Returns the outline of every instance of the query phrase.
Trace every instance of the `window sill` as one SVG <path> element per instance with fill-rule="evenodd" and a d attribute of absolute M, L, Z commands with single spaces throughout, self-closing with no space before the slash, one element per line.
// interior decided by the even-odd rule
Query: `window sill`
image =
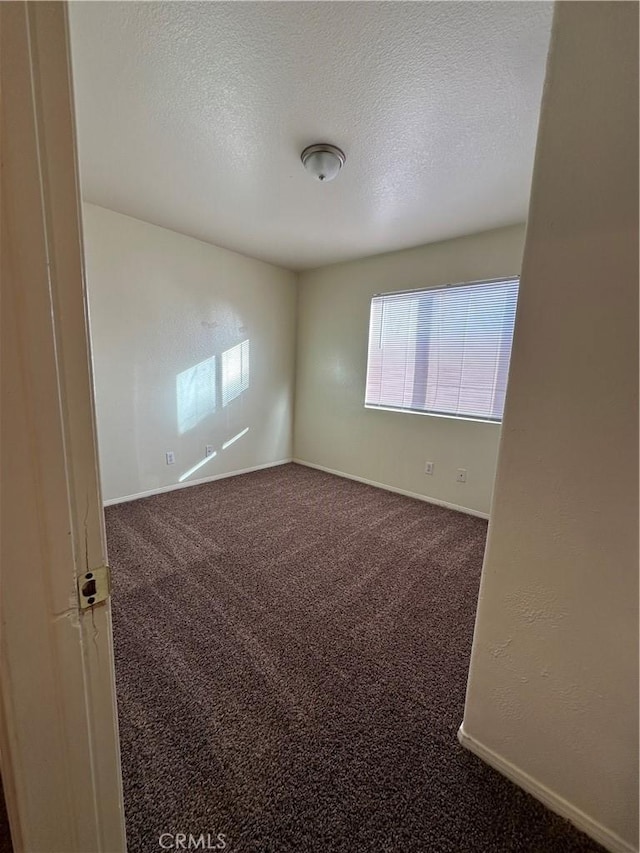
<path fill-rule="evenodd" d="M 369 405 L 365 404 L 364 408 L 373 411 L 384 411 L 433 417 L 459 421 L 464 421 L 476 423 L 490 424 L 499 427 L 502 425 L 502 421 L 485 418 L 469 416 L 426 411 L 416 409 L 404 408 L 398 408 L 383 406 Z"/>

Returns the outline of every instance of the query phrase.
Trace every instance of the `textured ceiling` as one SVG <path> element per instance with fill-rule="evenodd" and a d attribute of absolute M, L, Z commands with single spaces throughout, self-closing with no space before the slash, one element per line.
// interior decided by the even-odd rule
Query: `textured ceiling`
<path fill-rule="evenodd" d="M 293 269 L 311 268 L 525 220 L 552 8 L 549 2 L 528 2 L 77 2 L 69 4 L 83 195 L 88 201 Z M 318 140 L 332 142 L 346 151 L 347 163 L 336 180 L 324 185 L 311 179 L 300 164 L 299 151 Z"/>

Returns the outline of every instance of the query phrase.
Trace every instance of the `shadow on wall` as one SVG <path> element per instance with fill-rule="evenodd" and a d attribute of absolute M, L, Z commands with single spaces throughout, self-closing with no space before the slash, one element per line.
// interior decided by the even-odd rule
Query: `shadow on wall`
<path fill-rule="evenodd" d="M 176 380 L 177 425 L 179 434 L 184 435 L 205 419 L 225 409 L 250 388 L 250 341 L 247 339 L 227 349 L 219 355 L 213 355 L 178 374 Z M 202 468 L 205 464 L 218 457 L 218 453 L 227 449 L 248 433 L 250 427 L 246 427 L 222 442 L 218 450 L 212 445 L 207 446 L 207 455 L 179 477 L 178 482 L 183 482 Z"/>

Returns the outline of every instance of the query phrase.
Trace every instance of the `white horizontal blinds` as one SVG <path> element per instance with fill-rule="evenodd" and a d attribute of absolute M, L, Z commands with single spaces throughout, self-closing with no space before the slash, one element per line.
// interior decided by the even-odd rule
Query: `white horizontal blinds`
<path fill-rule="evenodd" d="M 418 333 L 417 319 L 418 313 L 418 299 L 409 297 L 402 299 L 387 299 L 383 297 L 376 297 L 372 300 L 366 400 L 367 404 L 391 406 L 403 408 L 411 406 L 413 393 L 415 360 L 415 345 Z"/>
<path fill-rule="evenodd" d="M 407 409 L 501 421 L 503 411 L 519 284 L 516 280 L 482 283 L 378 296 L 372 299 L 366 395 L 366 406 Z"/>

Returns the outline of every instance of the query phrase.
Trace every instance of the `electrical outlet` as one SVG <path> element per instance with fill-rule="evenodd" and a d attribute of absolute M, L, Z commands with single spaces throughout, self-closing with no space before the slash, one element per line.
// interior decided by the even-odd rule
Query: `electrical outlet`
<path fill-rule="evenodd" d="M 434 463 L 432 462 L 427 461 L 426 463 L 425 461 L 424 473 L 428 475 L 432 475 L 434 472 Z"/>
<path fill-rule="evenodd" d="M 467 469 L 459 468 L 456 474 L 456 481 L 459 483 L 466 483 L 467 479 Z"/>
<path fill-rule="evenodd" d="M 166 452 L 166 463 L 167 465 L 171 465 L 175 463 L 175 455 L 173 451 L 170 451 Z"/>
<path fill-rule="evenodd" d="M 212 445 L 206 445 L 205 450 L 205 456 L 208 457 L 212 456 L 214 453 L 214 446 Z"/>

